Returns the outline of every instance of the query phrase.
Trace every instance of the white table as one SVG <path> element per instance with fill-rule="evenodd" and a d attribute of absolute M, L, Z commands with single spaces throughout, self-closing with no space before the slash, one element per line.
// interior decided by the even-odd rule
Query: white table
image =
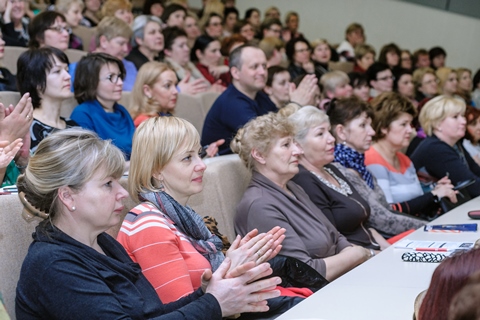
<path fill-rule="evenodd" d="M 414 301 L 418 293 L 428 288 L 432 274 L 439 263 L 425 263 L 403 262 L 400 257 L 406 250 L 396 249 L 392 246 L 336 280 L 278 318 L 282 320 L 293 319 L 363 320 L 386 319 L 391 320 L 400 319 L 398 320 L 412 319 Z M 431 222 L 430 224 L 465 223 L 477 223 L 467 216 L 468 211 L 480 209 L 480 197 L 477 197 Z M 407 236 L 408 239 L 417 240 L 434 240 L 474 242 L 480 238 L 480 231 L 454 234 L 424 232 L 422 228 Z"/>

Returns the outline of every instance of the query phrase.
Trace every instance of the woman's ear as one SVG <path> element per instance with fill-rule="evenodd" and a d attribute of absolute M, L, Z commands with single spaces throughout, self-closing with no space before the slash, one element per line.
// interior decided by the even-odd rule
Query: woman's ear
<path fill-rule="evenodd" d="M 195 50 L 195 55 L 199 61 L 203 56 L 203 54 L 201 50 L 200 49 L 196 49 L 198 50 Z"/>
<path fill-rule="evenodd" d="M 381 132 L 385 137 L 388 133 L 389 129 L 387 128 L 383 128 L 382 127 Z"/>
<path fill-rule="evenodd" d="M 58 189 L 58 198 L 66 208 L 70 211 L 75 211 L 75 201 L 73 195 L 72 189 L 67 186 L 63 186 Z"/>
<path fill-rule="evenodd" d="M 342 143 L 347 140 L 347 136 L 346 129 L 343 125 L 339 124 L 338 125 L 334 127 L 333 132 L 337 139 L 337 143 Z"/>
<path fill-rule="evenodd" d="M 166 48 L 164 48 L 164 54 L 169 57 L 173 56 L 171 54 L 171 50 Z"/>
<path fill-rule="evenodd" d="M 272 87 L 268 86 L 265 86 L 264 88 L 264 92 L 268 94 L 266 95 L 270 95 L 274 92 L 273 91 Z"/>
<path fill-rule="evenodd" d="M 144 95 L 149 99 L 153 98 L 152 97 L 152 89 L 146 84 L 144 84 L 142 88 L 143 90 Z"/>
<path fill-rule="evenodd" d="M 267 162 L 266 161 L 264 157 L 256 148 L 252 149 L 251 154 L 254 160 L 255 160 L 259 163 L 263 165 Z"/>

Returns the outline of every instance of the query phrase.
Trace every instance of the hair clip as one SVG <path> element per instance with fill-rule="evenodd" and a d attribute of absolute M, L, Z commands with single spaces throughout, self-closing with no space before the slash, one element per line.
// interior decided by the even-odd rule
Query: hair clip
<path fill-rule="evenodd" d="M 32 205 L 26 198 L 25 193 L 22 191 L 18 193 L 19 198 L 24 208 L 23 207 L 22 213 L 22 217 L 28 222 L 29 222 L 35 218 L 33 217 L 38 217 L 44 219 L 48 219 L 49 215 L 49 214 L 42 211 Z"/>

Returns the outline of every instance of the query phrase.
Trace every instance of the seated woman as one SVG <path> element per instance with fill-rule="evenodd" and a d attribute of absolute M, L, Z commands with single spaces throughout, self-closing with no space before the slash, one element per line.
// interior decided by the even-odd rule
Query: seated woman
<path fill-rule="evenodd" d="M 8 45 L 21 46 L 26 47 L 28 43 L 29 39 L 28 25 L 30 21 L 26 15 L 29 4 L 29 2 L 25 0 L 18 0 L 16 1 L 3 2 L 1 16 L 2 14 L 2 32 L 4 33 L 5 37 L 9 39 Z"/>
<path fill-rule="evenodd" d="M 173 3 L 169 5 L 164 9 L 162 14 L 160 18 L 168 27 L 174 27 L 183 28 L 184 21 L 187 14 L 186 8 L 178 4 Z"/>
<path fill-rule="evenodd" d="M 294 141 L 294 130 L 284 117 L 272 113 L 252 119 L 237 134 L 231 145 L 232 151 L 236 152 L 244 162 L 248 169 L 252 170 L 252 179 L 242 199 L 238 205 L 235 220 L 235 231 L 244 237 L 251 228 L 256 228 L 261 232 L 266 232 L 277 225 L 287 230 L 280 254 L 295 258 L 309 265 L 328 280 L 332 281 L 373 256 L 371 251 L 359 246 L 352 246 L 335 228 L 316 205 L 309 198 L 303 189 L 290 180 L 299 172 L 298 163 L 302 150 Z"/>
<path fill-rule="evenodd" d="M 265 299 L 278 296 L 279 292 L 271 289 L 281 280 L 276 277 L 256 282 L 254 286 L 246 284 L 270 274 L 271 270 L 267 264 L 261 264 L 255 267 L 253 263 L 243 264 L 232 272 L 232 279 L 224 278 L 232 260 L 226 259 L 213 275 L 209 270 L 202 275 L 202 286 L 198 290 L 174 303 L 164 305 L 136 263 L 132 261 L 119 243 L 104 231 L 120 223 L 124 207 L 121 201 L 129 195 L 118 182 L 124 170 L 123 154 L 108 140 L 102 140 L 90 131 L 79 129 L 68 129 L 54 133 L 42 141 L 35 155 L 31 158 L 25 174 L 18 181 L 19 196 L 24 208 L 24 216 L 30 217 L 34 215 L 44 218 L 37 228 L 31 245 L 23 263 L 17 288 L 15 313 L 18 319 L 34 318 L 63 319 L 126 318 L 157 319 L 220 319 L 225 316 L 247 311 L 267 311 Z M 259 290 L 267 290 L 260 293 L 252 293 Z M 249 304 L 255 300 L 260 303 Z"/>
<path fill-rule="evenodd" d="M 457 95 L 464 99 L 468 106 L 475 106 L 472 100 L 472 85 L 473 83 L 472 78 L 472 74 L 471 70 L 464 68 L 458 68 L 456 70 L 458 82 L 457 87 Z"/>
<path fill-rule="evenodd" d="M 383 192 L 376 180 L 368 170 L 365 165 L 364 161 L 365 157 L 364 153 L 370 148 L 375 132 L 371 126 L 373 111 L 369 105 L 355 97 L 351 97 L 338 100 L 331 102 L 327 114 L 329 115 L 333 133 L 337 142 L 335 149 L 335 161 L 340 164 L 339 168 L 342 173 L 359 193 L 368 203 L 371 209 L 371 213 L 368 225 L 376 230 L 386 238 L 391 237 L 412 229 L 416 229 L 424 225 L 425 221 L 399 213 L 392 212 Z"/>
<path fill-rule="evenodd" d="M 406 49 L 402 49 L 404 50 L 401 50 L 401 54 L 400 58 L 401 62 L 400 63 L 400 67 L 407 70 L 412 71 L 413 67 L 413 57 L 410 51 Z"/>
<path fill-rule="evenodd" d="M 243 20 L 239 20 L 235 25 L 233 30 L 233 34 L 239 34 L 244 37 L 247 41 L 249 43 L 253 43 L 256 41 L 254 40 L 255 34 L 254 27 L 247 21 Z"/>
<path fill-rule="evenodd" d="M 456 70 L 446 67 L 441 67 L 436 70 L 436 75 L 439 81 L 438 84 L 439 94 L 446 96 L 453 97 L 457 91 L 458 80 Z"/>
<path fill-rule="evenodd" d="M 81 0 L 58 0 L 55 4 L 55 10 L 63 14 L 67 23 L 68 27 L 73 28 L 78 27 L 83 17 L 82 12 L 84 8 L 84 2 Z M 80 50 L 84 50 L 84 45 L 81 38 L 70 32 L 69 39 L 69 44 L 68 48 Z M 85 44 L 85 48 L 89 45 Z"/>
<path fill-rule="evenodd" d="M 288 120 L 292 123 L 295 129 L 295 139 L 302 148 L 304 152 L 300 157 L 299 171 L 292 180 L 305 190 L 311 200 L 325 215 L 338 231 L 344 235 L 350 243 L 374 250 L 380 250 L 389 246 L 388 242 L 372 228 L 366 228 L 370 214 L 370 207 L 343 175 L 338 168 L 333 165 L 335 140 L 329 131 L 330 127 L 328 116 L 317 108 L 306 106 L 290 115 Z"/>
<path fill-rule="evenodd" d="M 0 66 L 0 91 L 18 91 L 16 81 L 16 77 L 6 68 L 2 66 Z M 1 30 L 0 31 L 0 62 L 1 62 L 4 56 L 5 44 Z"/>
<path fill-rule="evenodd" d="M 480 110 L 469 106 L 467 106 L 465 116 L 467 123 L 465 137 L 462 142 L 463 147 L 470 155 L 474 159 L 476 163 L 480 165 Z"/>
<path fill-rule="evenodd" d="M 133 22 L 132 3 L 127 0 L 108 0 L 103 3 L 101 10 L 102 17 L 110 17 L 114 16 L 122 20 L 130 26 Z"/>
<path fill-rule="evenodd" d="M 286 54 L 288 59 L 290 63 L 288 67 L 288 71 L 289 71 L 292 79 L 305 74 L 315 74 L 315 68 L 313 63 L 311 60 L 311 53 L 312 49 L 308 41 L 304 37 L 290 39 L 290 41 L 286 43 Z"/>
<path fill-rule="evenodd" d="M 335 70 L 337 71 L 332 71 L 325 74 L 319 79 L 323 99 L 320 105 L 320 109 L 324 109 L 325 104 L 335 98 L 347 98 L 353 95 L 353 90 L 350 84 L 350 80 L 347 74 L 343 71 Z"/>
<path fill-rule="evenodd" d="M 164 38 L 162 32 L 161 25 L 162 23 L 160 19 L 154 16 L 141 15 L 135 18 L 133 26 L 133 33 L 131 43 L 133 48 L 125 58 L 125 59 L 134 63 L 138 71 L 142 65 L 150 61 L 158 60 L 164 48 Z"/>
<path fill-rule="evenodd" d="M 466 124 L 465 113 L 466 105 L 463 99 L 443 96 L 438 96 L 427 102 L 420 112 L 419 119 L 421 125 L 428 137 L 420 144 L 411 156 L 414 165 L 417 170 L 426 170 L 428 174 L 437 179 L 441 178 L 448 175 L 453 185 L 455 185 L 466 180 L 474 179 L 475 183 L 465 188 L 471 197 L 475 197 L 480 195 L 480 167 L 470 155 L 463 147 L 460 141 L 465 136 Z"/>
<path fill-rule="evenodd" d="M 363 72 L 351 72 L 348 74 L 350 82 L 350 86 L 352 87 L 352 95 L 355 96 L 361 100 L 367 103 L 370 98 L 370 88 L 368 84 L 368 79 L 365 73 Z"/>
<path fill-rule="evenodd" d="M 207 35 L 201 35 L 196 40 L 190 52 L 190 61 L 192 61 L 203 76 L 211 84 L 219 84 L 225 87 L 227 87 L 231 82 L 230 70 L 228 65 L 222 64 L 224 60 L 220 51 L 221 47 L 220 41 Z"/>
<path fill-rule="evenodd" d="M 199 20 L 196 14 L 190 11 L 188 11 L 184 23 L 183 28 L 187 35 L 187 44 L 189 48 L 192 48 L 195 41 L 201 34 L 201 32 L 200 28 L 198 24 L 198 20 Z"/>
<path fill-rule="evenodd" d="M 447 197 L 453 202 L 457 202 L 455 193 L 448 177 L 442 178 L 430 192 L 424 193 L 421 186 L 413 163 L 401 150 L 407 147 L 411 140 L 411 136 L 414 131 L 412 127 L 412 121 L 416 114 L 414 106 L 404 97 L 397 93 L 384 93 L 372 100 L 371 104 L 374 110 L 374 115 L 372 125 L 375 131 L 374 144 L 365 153 L 365 163 L 368 169 L 375 177 L 387 200 L 394 210 L 429 220 L 436 217 L 439 209 L 438 203 L 440 198 Z"/>
<path fill-rule="evenodd" d="M 63 14 L 55 11 L 45 11 L 35 16 L 35 17 L 28 26 L 29 34 L 29 47 L 34 48 L 38 48 L 46 46 L 54 47 L 64 52 L 69 46 L 69 38 L 72 31 L 70 27 L 67 24 L 66 19 Z"/>
<path fill-rule="evenodd" d="M 101 5 L 101 1 L 99 0 L 86 0 L 85 3 L 85 9 L 83 13 L 83 18 L 80 24 L 89 28 L 95 27 L 97 26 L 101 19 L 101 11 L 100 13 Z"/>
<path fill-rule="evenodd" d="M 416 92 L 415 93 L 415 100 L 419 103 L 427 99 L 430 99 L 438 94 L 438 80 L 434 70 L 428 67 L 422 67 L 424 68 L 419 68 L 415 70 L 413 74 L 412 79 L 414 83 Z"/>
<path fill-rule="evenodd" d="M 145 15 L 152 15 L 161 18 L 161 16 L 164 10 L 165 6 L 165 1 L 163 0 L 146 0 L 144 3 L 143 7 L 142 11 L 143 10 L 142 14 Z"/>
<path fill-rule="evenodd" d="M 91 53 L 80 60 L 77 66 L 74 84 L 75 97 L 79 104 L 72 112 L 71 118 L 83 128 L 91 130 L 95 132 L 103 139 L 112 139 L 113 144 L 124 152 L 127 161 L 130 157 L 133 136 L 135 129 L 134 123 L 127 110 L 121 105 L 116 102 L 122 98 L 122 93 L 123 79 L 125 75 L 125 70 L 122 62 L 118 59 L 110 55 L 102 53 Z"/>
<path fill-rule="evenodd" d="M 68 58 L 62 51 L 53 47 L 46 47 L 38 49 L 31 49 L 21 54 L 17 63 L 18 69 L 17 78 L 20 92 L 22 95 L 29 92 L 32 99 L 33 110 L 33 121 L 30 128 L 30 138 L 31 140 L 30 151 L 34 153 L 43 139 L 53 132 L 59 130 L 77 126 L 75 121 L 61 117 L 60 114 L 62 102 L 73 96 L 71 89 L 71 78 L 68 72 L 68 67 L 69 63 Z"/>
<path fill-rule="evenodd" d="M 409 70 L 401 68 L 397 68 L 394 74 L 395 78 L 393 84 L 393 91 L 397 92 L 408 99 L 413 104 L 415 108 L 418 106 L 418 102 L 415 99 L 415 93 L 414 88 L 415 90 L 414 84 L 412 78 L 412 72 Z"/>
<path fill-rule="evenodd" d="M 389 43 L 391 44 L 384 45 L 381 49 L 378 60 L 380 62 L 387 64 L 390 68 L 394 72 L 399 68 L 401 60 L 400 59 L 401 55 L 401 51 L 399 47 L 394 43 Z"/>
<path fill-rule="evenodd" d="M 210 12 L 208 15 L 204 15 L 202 18 L 201 23 L 204 36 L 205 35 L 215 39 L 219 40 L 222 38 L 223 32 L 223 27 L 222 23 L 223 17 L 218 13 L 214 12 Z"/>
<path fill-rule="evenodd" d="M 259 43 L 258 47 L 264 52 L 267 60 L 267 68 L 274 66 L 278 66 L 282 65 L 284 61 L 283 56 L 285 52 L 284 43 L 282 40 L 276 37 L 264 37 Z"/>
<path fill-rule="evenodd" d="M 312 49 L 311 58 L 314 64 L 315 70 L 315 74 L 319 80 L 322 76 L 330 71 L 328 64 L 330 61 L 332 55 L 330 46 L 328 42 L 324 39 L 318 39 L 311 42 L 310 45 Z"/>
<path fill-rule="evenodd" d="M 366 73 L 366 71 L 375 61 L 375 57 L 376 53 L 374 48 L 371 46 L 367 44 L 360 44 L 355 47 L 355 63 L 353 71 L 356 72 L 362 73 Z"/>

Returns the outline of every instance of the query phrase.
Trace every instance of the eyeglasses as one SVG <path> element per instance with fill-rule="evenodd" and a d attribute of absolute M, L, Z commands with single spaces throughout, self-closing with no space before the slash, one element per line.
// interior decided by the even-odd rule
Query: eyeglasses
<path fill-rule="evenodd" d="M 424 85 L 428 85 L 433 83 L 437 83 L 437 84 L 439 83 L 439 79 L 431 79 L 431 80 L 423 82 Z"/>
<path fill-rule="evenodd" d="M 109 81 L 113 84 L 117 84 L 119 79 L 122 79 L 123 81 L 123 74 L 119 73 L 121 74 L 112 74 L 108 76 L 105 78 L 104 79 L 104 80 L 108 80 Z"/>
<path fill-rule="evenodd" d="M 217 27 L 223 25 L 219 22 L 214 22 L 216 23 L 211 23 L 210 26 Z"/>
<path fill-rule="evenodd" d="M 271 30 L 269 31 L 280 34 L 281 33 L 281 29 L 270 28 L 267 30 Z"/>
<path fill-rule="evenodd" d="M 49 28 L 48 29 L 48 30 L 52 30 L 57 32 L 59 33 L 63 33 L 61 32 L 65 31 L 69 34 L 73 33 L 72 32 L 72 29 L 70 27 L 62 26 L 54 26 Z"/>
<path fill-rule="evenodd" d="M 384 76 L 386 77 L 378 78 L 377 81 L 385 81 L 390 80 L 394 81 L 395 79 L 395 77 L 393 76 Z"/>
<path fill-rule="evenodd" d="M 294 51 L 298 53 L 310 52 L 310 49 L 308 48 L 305 48 L 296 50 Z"/>

